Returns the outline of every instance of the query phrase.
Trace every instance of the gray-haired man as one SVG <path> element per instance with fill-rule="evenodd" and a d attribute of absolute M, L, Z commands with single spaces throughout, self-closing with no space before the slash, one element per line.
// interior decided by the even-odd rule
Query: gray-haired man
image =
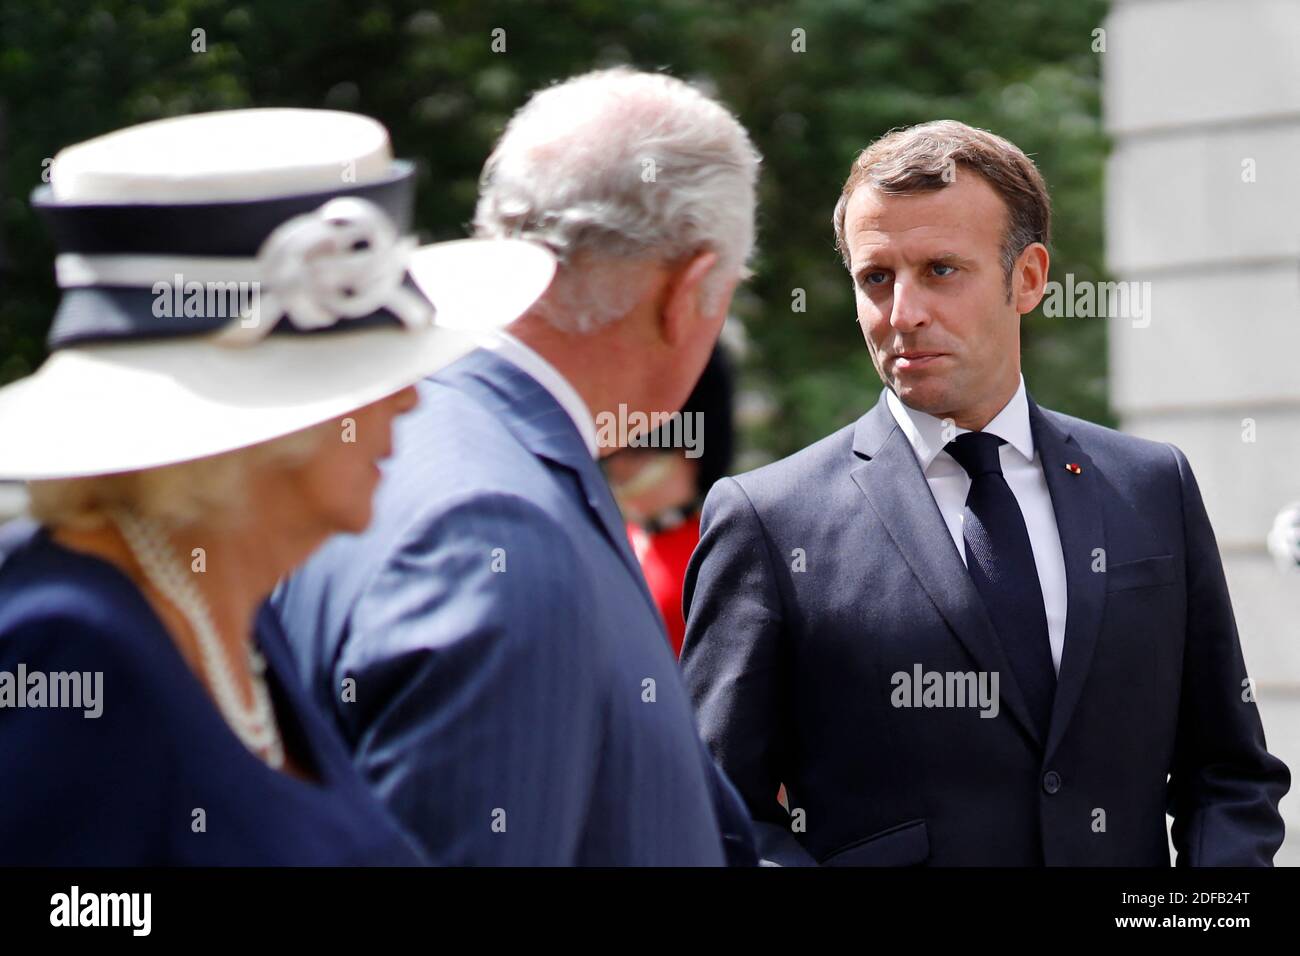
<path fill-rule="evenodd" d="M 421 385 L 422 406 L 404 419 L 367 533 L 330 542 L 277 596 L 277 606 L 311 686 L 336 717 L 364 771 L 437 862 L 471 864 L 711 865 L 755 861 L 747 811 L 700 743 L 673 655 L 596 460 L 629 437 L 630 412 L 672 412 L 684 401 L 709 357 L 752 245 L 757 156 L 741 125 L 719 104 L 673 78 L 618 69 L 585 75 L 537 94 L 511 121 L 484 172 L 475 226 L 481 235 L 531 238 L 555 250 L 563 264 L 539 306 L 449 371 Z"/>

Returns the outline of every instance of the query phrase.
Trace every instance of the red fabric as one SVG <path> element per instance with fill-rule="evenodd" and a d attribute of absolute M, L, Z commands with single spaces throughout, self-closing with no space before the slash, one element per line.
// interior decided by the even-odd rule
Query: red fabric
<path fill-rule="evenodd" d="M 646 579 L 651 593 L 664 620 L 670 644 L 675 654 L 680 657 L 684 637 L 685 625 L 682 609 L 682 596 L 685 574 L 689 560 L 700 538 L 700 517 L 698 513 L 677 527 L 651 536 L 636 524 L 627 524 L 628 536 Z"/>

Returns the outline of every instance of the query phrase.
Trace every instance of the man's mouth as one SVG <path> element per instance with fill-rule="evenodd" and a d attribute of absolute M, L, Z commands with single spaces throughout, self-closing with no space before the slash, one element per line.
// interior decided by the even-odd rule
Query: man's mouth
<path fill-rule="evenodd" d="M 946 353 L 919 350 L 915 351 L 895 353 L 894 360 L 896 369 L 907 370 L 921 368 L 933 363 L 937 359 L 945 357 Z"/>

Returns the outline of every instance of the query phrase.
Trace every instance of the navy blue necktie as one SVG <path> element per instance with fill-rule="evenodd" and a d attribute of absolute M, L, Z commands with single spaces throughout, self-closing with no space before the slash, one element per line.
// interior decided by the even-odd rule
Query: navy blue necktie
<path fill-rule="evenodd" d="M 1001 644 L 1043 739 L 1048 729 L 1056 682 L 1043 597 L 1025 521 L 1015 497 L 1002 473 L 998 449 L 1006 441 L 991 434 L 970 431 L 947 444 L 946 450 L 972 478 L 965 505 L 963 532 L 969 574 L 989 613 Z"/>

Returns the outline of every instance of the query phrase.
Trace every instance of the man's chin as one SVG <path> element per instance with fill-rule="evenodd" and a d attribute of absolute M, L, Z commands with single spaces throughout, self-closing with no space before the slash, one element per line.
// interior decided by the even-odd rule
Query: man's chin
<path fill-rule="evenodd" d="M 891 384 L 896 396 L 911 409 L 929 414 L 935 415 L 949 407 L 947 389 L 937 382 L 913 381 L 899 381 L 895 379 Z"/>

